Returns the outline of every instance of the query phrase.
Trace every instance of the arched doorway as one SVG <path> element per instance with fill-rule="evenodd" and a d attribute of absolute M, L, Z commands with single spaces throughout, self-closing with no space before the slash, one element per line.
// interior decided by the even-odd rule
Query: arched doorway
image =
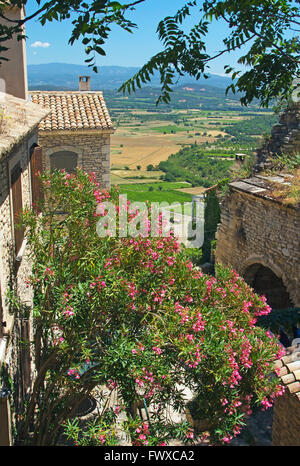
<path fill-rule="evenodd" d="M 257 264 L 253 264 L 247 268 L 244 274 L 245 281 L 252 287 L 257 294 L 265 296 L 270 307 L 275 310 L 282 310 L 292 308 L 293 304 L 282 278 L 276 275 L 273 270 L 259 263 Z M 280 336 L 279 341 L 286 347 L 290 346 L 293 336 L 295 336 L 296 328 L 292 328 L 293 335 L 282 326 L 279 331 Z"/>
<path fill-rule="evenodd" d="M 78 156 L 75 152 L 69 151 L 59 151 L 50 155 L 50 165 L 51 171 L 55 170 L 55 169 L 59 170 L 63 169 L 68 173 L 75 173 L 78 161 Z"/>
<path fill-rule="evenodd" d="M 245 281 L 252 287 L 257 294 L 266 296 L 268 304 L 274 309 L 285 309 L 293 306 L 291 299 L 281 277 L 277 276 L 271 269 L 263 265 L 258 263 L 259 264 L 253 264 L 249 267 L 247 269 L 244 274 Z"/>

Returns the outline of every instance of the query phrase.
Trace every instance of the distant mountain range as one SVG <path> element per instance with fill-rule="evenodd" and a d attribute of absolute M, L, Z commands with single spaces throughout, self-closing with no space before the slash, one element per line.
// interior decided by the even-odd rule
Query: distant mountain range
<path fill-rule="evenodd" d="M 51 63 L 47 64 L 28 65 L 28 84 L 30 90 L 78 90 L 79 75 L 87 76 L 91 76 L 91 90 L 111 90 L 118 89 L 123 83 L 134 75 L 140 69 L 137 67 L 106 66 L 98 67 L 98 73 L 93 72 L 88 66 L 74 64 L 58 63 Z M 189 76 L 180 77 L 178 84 L 205 84 L 214 87 L 225 89 L 232 83 L 231 77 L 224 77 L 212 73 L 208 79 L 201 78 L 197 81 Z M 158 75 L 155 75 L 150 84 L 153 87 L 160 87 L 160 79 Z"/>

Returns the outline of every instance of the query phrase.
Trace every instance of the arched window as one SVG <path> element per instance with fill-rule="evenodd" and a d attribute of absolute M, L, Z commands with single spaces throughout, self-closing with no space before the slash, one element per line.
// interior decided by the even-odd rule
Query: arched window
<path fill-rule="evenodd" d="M 60 170 L 63 169 L 67 172 L 69 173 L 73 173 L 76 171 L 78 155 L 74 152 L 68 151 L 59 151 L 52 154 L 51 153 L 50 159 L 50 163 L 51 171 L 55 170 L 56 169 Z"/>

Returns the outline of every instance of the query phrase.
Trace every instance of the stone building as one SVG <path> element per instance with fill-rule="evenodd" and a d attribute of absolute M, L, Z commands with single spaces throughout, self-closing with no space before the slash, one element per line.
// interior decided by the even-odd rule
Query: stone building
<path fill-rule="evenodd" d="M 3 44 L 9 48 L 1 54 L 10 61 L 1 61 L 0 68 L 0 446 L 12 444 L 11 416 L 16 420 L 18 413 L 22 412 L 26 396 L 31 387 L 32 367 L 28 342 L 32 333 L 32 327 L 30 323 L 30 310 L 32 306 L 32 290 L 26 284 L 31 268 L 24 231 L 18 227 L 20 212 L 23 208 L 37 204 L 41 194 L 40 183 L 36 173 L 42 166 L 41 149 L 38 145 L 38 125 L 50 111 L 28 101 L 25 42 L 14 37 Z M 5 19 L 0 19 L 0 25 L 7 25 L 12 20 L 21 20 L 25 14 L 23 9 L 7 7 L 4 12 Z M 7 299 L 9 295 L 14 299 Z"/>
<path fill-rule="evenodd" d="M 221 203 L 221 218 L 216 235 L 217 242 L 215 254 L 216 262 L 235 269 L 258 294 L 266 296 L 269 305 L 274 309 L 300 308 L 300 213 L 299 204 L 287 203 L 273 193 L 280 192 L 292 185 L 295 173 L 271 172 L 265 171 L 275 166 L 274 159 L 276 155 L 295 154 L 300 150 L 300 113 L 298 105 L 294 105 L 280 116 L 279 124 L 274 126 L 270 137 L 257 152 L 256 161 L 252 175 L 248 179 L 237 180 L 229 184 L 229 191 Z M 300 446 L 300 344 L 297 348 L 286 347 L 287 355 L 275 363 L 279 371 L 279 376 L 286 389 L 285 394 L 277 399 L 274 408 L 273 433 L 273 445 L 287 446 L 292 445 Z M 285 337 L 285 347 L 298 341 L 296 331 L 293 336 Z"/>
<path fill-rule="evenodd" d="M 31 372 L 29 347 L 21 344 L 20 341 L 28 340 L 31 330 L 27 310 L 32 308 L 32 300 L 31 289 L 27 287 L 26 283 L 31 271 L 30 262 L 28 258 L 24 231 L 18 228 L 20 211 L 38 201 L 38 197 L 40 192 L 38 179 L 35 174 L 41 153 L 37 144 L 39 123 L 46 116 L 47 111 L 39 106 L 7 94 L 0 93 L 0 391 L 0 445 L 7 445 L 11 444 L 10 417 L 10 411 L 9 406 L 12 401 L 16 411 L 21 409 L 31 382 Z M 8 294 L 13 294 L 19 305 L 15 307 L 7 299 Z M 13 381 L 13 387 L 8 387 L 8 374 Z"/>
<path fill-rule="evenodd" d="M 230 191 L 222 203 L 221 210 L 221 220 L 217 232 L 216 261 L 233 268 L 260 294 L 265 294 L 271 307 L 277 309 L 300 306 L 300 214 L 299 209 L 284 205 L 272 197 L 271 193 L 274 188 L 274 183 L 281 184 L 286 182 L 284 176 L 277 176 L 273 177 L 256 174 L 250 178 L 230 183 Z"/>
<path fill-rule="evenodd" d="M 103 188 L 110 188 L 110 138 L 114 130 L 105 102 L 102 92 L 90 92 L 90 78 L 86 76 L 79 76 L 79 91 L 69 92 L 54 92 L 34 91 L 30 93 L 31 101 L 43 107 L 48 108 L 52 111 L 39 125 L 39 143 L 43 148 L 43 164 L 44 170 L 49 171 L 56 169 L 64 169 L 69 172 L 74 172 L 77 167 L 82 167 L 85 172 L 94 172 L 97 180 Z"/>

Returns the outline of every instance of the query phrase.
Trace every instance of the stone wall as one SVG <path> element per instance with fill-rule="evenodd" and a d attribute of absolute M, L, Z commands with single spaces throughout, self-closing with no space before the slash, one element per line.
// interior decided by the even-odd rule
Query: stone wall
<path fill-rule="evenodd" d="M 50 171 L 50 158 L 51 154 L 61 151 L 68 151 L 75 152 L 78 157 L 78 166 L 82 167 L 85 172 L 95 172 L 96 179 L 100 183 L 101 187 L 108 189 L 110 186 L 110 136 L 111 132 L 99 131 L 81 131 L 39 131 L 39 145 L 43 147 L 44 161 L 44 169 Z"/>
<path fill-rule="evenodd" d="M 9 288 L 11 281 L 11 270 L 13 266 L 16 273 L 17 287 L 18 295 L 24 304 L 31 304 L 31 293 L 29 288 L 27 288 L 24 282 L 24 276 L 28 276 L 30 265 L 27 260 L 23 260 L 26 255 L 26 247 L 23 253 L 23 256 L 17 264 L 12 256 L 13 244 L 13 236 L 12 213 L 11 207 L 12 203 L 10 188 L 10 171 L 17 162 L 20 161 L 22 172 L 21 176 L 22 196 L 23 207 L 31 205 L 31 189 L 29 159 L 29 152 L 32 145 L 37 143 L 37 131 L 25 139 L 5 158 L 0 161 L 0 268 L 1 272 L 0 277 L 2 293 L 2 299 L 3 317 L 7 322 L 7 326 L 10 319 L 8 311 L 8 306 L 3 292 Z"/>
<path fill-rule="evenodd" d="M 286 348 L 286 354 L 274 363 L 274 367 L 281 383 L 285 389 L 284 395 L 276 398 L 274 408 L 273 418 L 272 441 L 272 446 L 300 446 L 300 339 L 295 339 L 292 346 Z"/>
<path fill-rule="evenodd" d="M 294 104 L 279 116 L 279 120 L 278 124 L 274 125 L 271 131 L 271 135 L 262 146 L 262 147 L 257 150 L 256 155 L 255 171 L 260 171 L 272 167 L 274 163 L 273 157 L 277 154 L 298 152 L 300 149 L 300 106 L 295 104 Z"/>
<path fill-rule="evenodd" d="M 14 407 L 14 411 L 22 411 L 25 398 L 30 385 L 31 365 L 29 347 L 20 345 L 20 340 L 24 341 L 25 332 L 29 339 L 30 325 L 25 315 L 25 309 L 32 309 L 32 289 L 26 285 L 26 280 L 31 272 L 31 264 L 25 242 L 23 242 L 24 248 L 17 258 L 14 251 L 12 204 L 10 184 L 10 171 L 19 160 L 22 171 L 21 176 L 22 198 L 23 207 L 31 205 L 31 190 L 29 156 L 31 146 L 37 143 L 37 127 L 33 132 L 27 135 L 7 156 L 0 159 L 0 282 L 1 288 L 0 305 L 0 324 L 1 368 L 8 372 L 13 381 L 13 391 L 10 400 Z M 7 294 L 8 290 L 13 290 L 21 305 L 20 309 L 16 310 L 8 303 Z M 8 387 L 3 387 L 3 380 L 0 380 L 2 389 Z M 3 399 L 2 404 L 8 402 Z"/>
<path fill-rule="evenodd" d="M 287 391 L 287 392 L 276 400 L 274 408 L 272 439 L 272 446 L 300 446 L 300 397 Z"/>
<path fill-rule="evenodd" d="M 300 222 L 300 211 L 293 208 L 284 206 L 277 202 L 269 200 L 263 189 L 255 189 L 247 179 L 242 183 L 231 183 L 230 192 L 223 201 L 221 207 L 221 221 L 217 232 L 216 261 L 234 269 L 252 285 L 255 271 L 260 266 L 273 272 L 282 282 L 294 306 L 300 306 L 300 244 L 299 240 Z"/>

